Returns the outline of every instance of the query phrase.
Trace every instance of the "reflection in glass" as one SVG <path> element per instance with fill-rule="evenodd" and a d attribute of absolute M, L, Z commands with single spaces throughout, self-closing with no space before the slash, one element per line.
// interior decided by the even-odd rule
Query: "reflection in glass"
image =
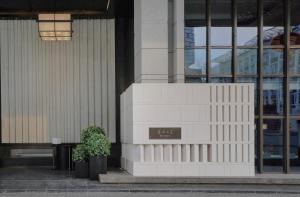
<path fill-rule="evenodd" d="M 300 49 L 289 49 L 289 55 L 290 59 L 289 64 L 289 72 L 292 74 L 300 74 Z"/>
<path fill-rule="evenodd" d="M 284 31 L 283 27 L 265 27 L 263 28 L 264 34 L 264 45 L 269 46 L 279 46 L 284 44 Z"/>
<path fill-rule="evenodd" d="M 263 14 L 264 22 L 264 29 L 263 27 L 264 35 L 264 45 L 270 45 L 274 46 L 279 45 L 283 45 L 284 43 L 284 20 L 283 8 L 284 10 L 283 1 L 281 0 L 266 0 L 268 1 L 264 1 L 264 6 L 263 10 L 264 16 Z"/>
<path fill-rule="evenodd" d="M 292 119 L 290 122 L 290 127 L 289 125 L 290 131 L 290 159 L 291 171 L 300 171 L 300 120 Z"/>
<path fill-rule="evenodd" d="M 255 91 L 257 88 L 257 78 L 255 77 L 238 77 L 236 80 L 237 83 L 253 83 L 255 86 Z"/>
<path fill-rule="evenodd" d="M 290 101 L 290 114 L 293 115 L 300 115 L 300 79 L 299 77 L 297 78 L 291 78 L 290 81 L 289 85 Z"/>
<path fill-rule="evenodd" d="M 194 48 L 200 46 L 205 46 L 206 44 L 206 28 L 204 27 L 185 27 L 184 33 L 185 39 L 185 47 L 188 48 Z"/>
<path fill-rule="evenodd" d="M 232 33 L 231 12 L 231 0 L 221 0 L 223 1 L 217 0 L 212 0 L 211 3 L 212 7 L 211 14 L 212 19 L 211 24 L 212 22 L 211 33 L 211 42 L 212 46 L 231 46 L 232 44 Z"/>
<path fill-rule="evenodd" d="M 231 75 L 231 67 L 232 53 L 231 49 L 212 49 L 211 52 L 211 74 L 214 75 Z"/>
<path fill-rule="evenodd" d="M 298 0 L 292 0 L 291 7 L 291 32 L 292 32 L 290 36 L 290 44 L 293 45 L 300 45 L 300 17 L 299 13 L 300 5 L 300 1 Z"/>
<path fill-rule="evenodd" d="M 255 104 L 255 114 L 258 115 L 258 111 L 257 98 L 257 78 L 255 77 L 238 77 L 236 80 L 237 83 L 253 83 L 255 87 L 255 89 L 254 96 L 255 96 L 254 100 Z"/>
<path fill-rule="evenodd" d="M 268 172 L 273 171 L 281 171 L 283 170 L 282 166 L 283 156 L 283 127 L 282 120 L 276 119 L 265 119 L 263 122 L 264 145 L 263 144 L 264 149 L 263 154 L 264 162 L 263 160 L 264 166 L 264 171 Z"/>
<path fill-rule="evenodd" d="M 257 39 L 256 34 L 257 36 L 257 31 L 256 27 L 237 27 L 237 45 L 240 46 L 257 46 Z"/>
<path fill-rule="evenodd" d="M 205 46 L 206 44 L 206 10 L 205 12 L 206 4 L 206 0 L 185 0 L 185 28 L 184 32 L 185 40 L 185 47 L 188 48 L 193 48 L 199 46 Z"/>
<path fill-rule="evenodd" d="M 264 55 L 263 70 L 263 74 L 282 74 L 283 72 L 283 50 L 281 49 L 264 49 Z"/>
<path fill-rule="evenodd" d="M 257 49 L 238 49 L 237 52 L 237 73 L 240 74 L 257 74 Z"/>
<path fill-rule="evenodd" d="M 263 111 L 265 115 L 282 115 L 283 113 L 283 79 L 281 78 L 264 78 L 263 83 Z"/>
<path fill-rule="evenodd" d="M 237 1 L 237 45 L 240 46 L 257 46 L 257 0 L 249 0 L 245 1 Z"/>
<path fill-rule="evenodd" d="M 200 77 L 194 76 L 190 76 L 185 78 L 185 83 L 206 83 L 206 77 Z"/>
<path fill-rule="evenodd" d="M 211 30 L 211 35 L 212 39 L 211 42 L 212 46 L 231 46 L 231 27 L 212 27 Z"/>
<path fill-rule="evenodd" d="M 232 78 L 228 77 L 213 77 L 215 78 L 211 78 L 210 81 L 212 83 L 231 83 L 232 82 Z"/>
<path fill-rule="evenodd" d="M 187 77 L 192 76 L 198 76 L 204 74 L 206 74 L 206 49 L 186 49 L 185 52 L 185 74 Z"/>

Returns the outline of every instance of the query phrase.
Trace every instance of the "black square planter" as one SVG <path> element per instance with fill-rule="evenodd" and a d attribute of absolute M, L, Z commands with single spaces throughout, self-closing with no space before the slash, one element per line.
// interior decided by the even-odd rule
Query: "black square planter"
<path fill-rule="evenodd" d="M 106 174 L 107 172 L 107 157 L 105 156 L 90 156 L 89 159 L 89 178 L 92 180 L 98 180 L 99 178 L 99 174 Z"/>
<path fill-rule="evenodd" d="M 75 162 L 75 177 L 78 178 L 88 178 L 89 176 L 89 163 L 87 162 L 80 161 L 82 162 Z"/>

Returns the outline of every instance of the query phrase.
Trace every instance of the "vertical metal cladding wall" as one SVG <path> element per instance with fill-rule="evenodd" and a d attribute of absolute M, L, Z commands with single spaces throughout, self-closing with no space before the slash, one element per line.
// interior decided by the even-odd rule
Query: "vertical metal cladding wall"
<path fill-rule="evenodd" d="M 37 23 L 33 20 L 0 20 L 1 46 L 1 91 L 2 143 L 49 143 L 55 137 L 61 138 L 63 142 L 80 142 L 80 130 L 91 125 L 98 125 L 104 128 L 111 141 L 115 143 L 115 41 L 114 20 L 102 20 L 73 20 L 73 41 L 65 42 L 43 42 L 38 35 Z"/>

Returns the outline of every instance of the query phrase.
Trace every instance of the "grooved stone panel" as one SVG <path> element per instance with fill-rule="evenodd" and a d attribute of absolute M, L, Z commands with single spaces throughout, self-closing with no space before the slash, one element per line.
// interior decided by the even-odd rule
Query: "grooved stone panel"
<path fill-rule="evenodd" d="M 135 176 L 254 176 L 254 98 L 254 84 L 132 84 L 121 96 L 121 130 L 122 152 L 122 167 Z M 149 132 L 150 128 L 162 128 L 160 132 L 172 132 L 169 128 L 181 128 L 181 139 L 149 139 Z"/>
<path fill-rule="evenodd" d="M 53 138 L 61 138 L 62 142 L 69 143 L 80 142 L 80 130 L 90 125 L 98 125 L 104 128 L 112 142 L 115 142 L 115 61 L 114 20 L 101 20 L 74 20 L 72 25 L 74 33 L 71 41 L 63 42 L 42 42 L 38 35 L 38 23 L 33 20 L 0 20 L 1 72 L 1 93 L 2 143 L 50 143 Z"/>

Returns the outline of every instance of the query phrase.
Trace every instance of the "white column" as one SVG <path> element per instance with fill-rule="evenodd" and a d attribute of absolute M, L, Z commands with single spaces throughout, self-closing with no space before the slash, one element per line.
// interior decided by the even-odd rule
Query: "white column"
<path fill-rule="evenodd" d="M 178 83 L 184 83 L 184 1 L 182 0 L 174 0 L 174 49 L 174 53 L 173 60 L 174 64 L 173 73 L 173 82 Z"/>
<path fill-rule="evenodd" d="M 168 0 L 134 0 L 134 30 L 135 36 L 134 40 L 135 44 L 135 82 L 139 83 L 156 82 L 168 83 Z"/>

